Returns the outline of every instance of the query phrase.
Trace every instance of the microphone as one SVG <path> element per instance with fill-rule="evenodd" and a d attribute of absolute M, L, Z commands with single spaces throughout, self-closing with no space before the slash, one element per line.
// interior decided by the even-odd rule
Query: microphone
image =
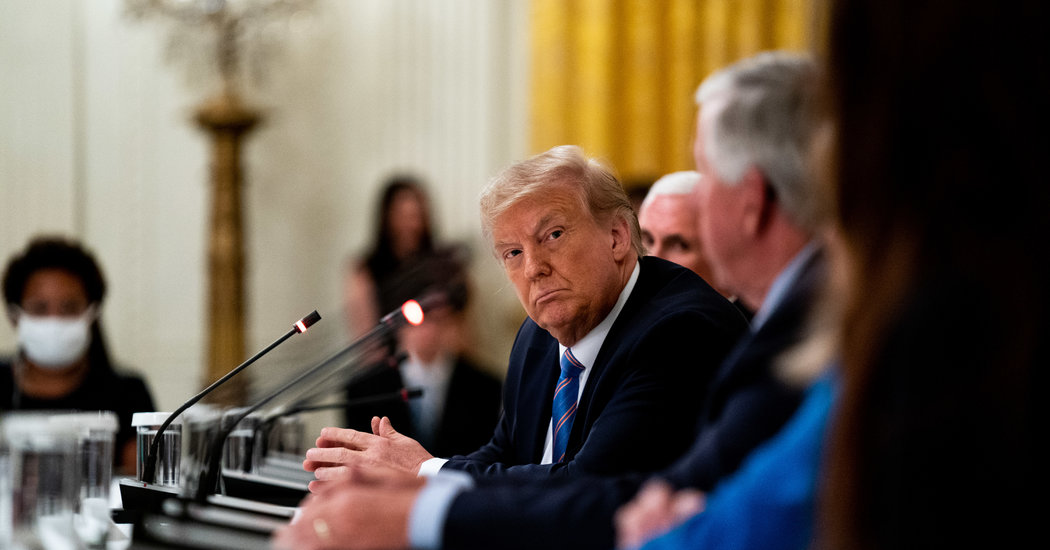
<path fill-rule="evenodd" d="M 237 374 L 292 336 L 304 332 L 322 318 L 315 309 L 314 311 L 297 321 L 289 331 L 269 345 L 191 398 L 168 416 L 158 429 L 150 445 L 143 469 L 142 482 L 153 484 L 161 439 L 161 435 L 177 416 L 196 403 Z"/>
<path fill-rule="evenodd" d="M 426 296 L 419 301 L 409 300 L 398 309 L 382 317 L 377 325 L 367 333 L 333 356 L 303 372 L 244 410 L 225 427 L 220 427 L 211 442 L 207 456 L 207 463 L 200 475 L 196 496 L 197 502 L 205 502 L 208 496 L 217 486 L 221 468 L 222 450 L 226 440 L 238 423 L 277 397 L 329 369 L 343 367 L 346 360 L 366 346 L 382 341 L 388 334 L 406 324 L 418 325 L 422 323 L 425 310 L 440 304 L 443 300 Z M 327 379 L 323 379 L 316 386 L 325 391 L 330 391 L 331 386 L 323 383 Z M 303 398 L 297 402 L 301 403 L 308 398 Z"/>

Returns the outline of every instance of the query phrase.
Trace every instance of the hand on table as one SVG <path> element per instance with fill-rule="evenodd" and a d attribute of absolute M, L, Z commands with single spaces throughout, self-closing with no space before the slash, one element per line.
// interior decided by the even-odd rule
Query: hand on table
<path fill-rule="evenodd" d="M 323 481 L 332 481 L 348 478 L 350 467 L 357 467 L 360 475 L 380 476 L 389 481 L 397 477 L 395 472 L 402 472 L 408 476 L 416 476 L 422 463 L 434 457 L 415 440 L 399 433 L 394 429 L 388 417 L 372 417 L 372 434 L 355 430 L 329 427 L 322 430 L 315 447 L 307 451 L 303 469 L 314 472 L 316 479 Z M 316 482 L 312 482 L 310 487 L 313 492 Z M 369 474 L 362 473 L 367 469 L 373 473 Z"/>

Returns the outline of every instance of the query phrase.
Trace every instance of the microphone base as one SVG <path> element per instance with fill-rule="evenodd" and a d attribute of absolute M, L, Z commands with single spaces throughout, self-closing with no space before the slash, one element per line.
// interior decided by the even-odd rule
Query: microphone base
<path fill-rule="evenodd" d="M 248 473 L 224 470 L 222 474 L 222 485 L 226 496 L 275 505 L 293 507 L 297 506 L 309 494 L 307 482 L 288 480 Z"/>
<path fill-rule="evenodd" d="M 289 522 L 296 511 L 293 507 L 281 506 L 222 495 L 211 495 L 204 504 L 180 497 L 177 489 L 146 484 L 134 479 L 120 479 L 120 487 L 125 509 L 114 512 L 114 521 L 120 523 L 134 523 L 133 538 L 135 548 L 154 549 L 178 548 L 183 549 L 208 549 L 219 548 L 252 550 L 267 548 L 273 531 Z"/>
<path fill-rule="evenodd" d="M 146 483 L 133 478 L 126 477 L 119 479 L 118 483 L 121 497 L 122 509 L 113 510 L 112 516 L 115 523 L 134 523 L 141 517 L 144 512 L 160 510 L 163 500 L 179 496 L 179 489 L 175 487 L 163 486 Z"/>

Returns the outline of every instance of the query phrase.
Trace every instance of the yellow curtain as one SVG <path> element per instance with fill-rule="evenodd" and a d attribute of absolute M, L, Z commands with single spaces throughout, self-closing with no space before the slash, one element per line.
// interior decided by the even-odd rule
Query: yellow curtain
<path fill-rule="evenodd" d="M 535 154 L 558 144 L 580 144 L 589 155 L 605 159 L 614 166 L 627 186 L 650 182 L 665 173 L 692 168 L 691 143 L 695 106 L 693 95 L 701 80 L 714 70 L 743 57 L 768 49 L 801 50 L 811 45 L 812 8 L 815 0 L 533 0 L 531 6 L 531 147 Z"/>

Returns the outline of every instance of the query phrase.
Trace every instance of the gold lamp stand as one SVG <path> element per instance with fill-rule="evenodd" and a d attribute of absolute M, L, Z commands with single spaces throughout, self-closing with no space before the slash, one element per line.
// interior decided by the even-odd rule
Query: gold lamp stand
<path fill-rule="evenodd" d="M 209 134 L 211 145 L 211 218 L 208 248 L 208 334 L 207 375 L 208 381 L 216 380 L 245 359 L 245 262 L 241 188 L 243 177 L 241 162 L 242 145 L 246 136 L 262 119 L 260 113 L 244 105 L 243 101 L 227 87 L 224 91 L 202 104 L 196 112 L 196 123 Z M 234 378 L 214 392 L 209 400 L 222 405 L 239 405 L 245 403 L 247 388 L 244 378 Z"/>

